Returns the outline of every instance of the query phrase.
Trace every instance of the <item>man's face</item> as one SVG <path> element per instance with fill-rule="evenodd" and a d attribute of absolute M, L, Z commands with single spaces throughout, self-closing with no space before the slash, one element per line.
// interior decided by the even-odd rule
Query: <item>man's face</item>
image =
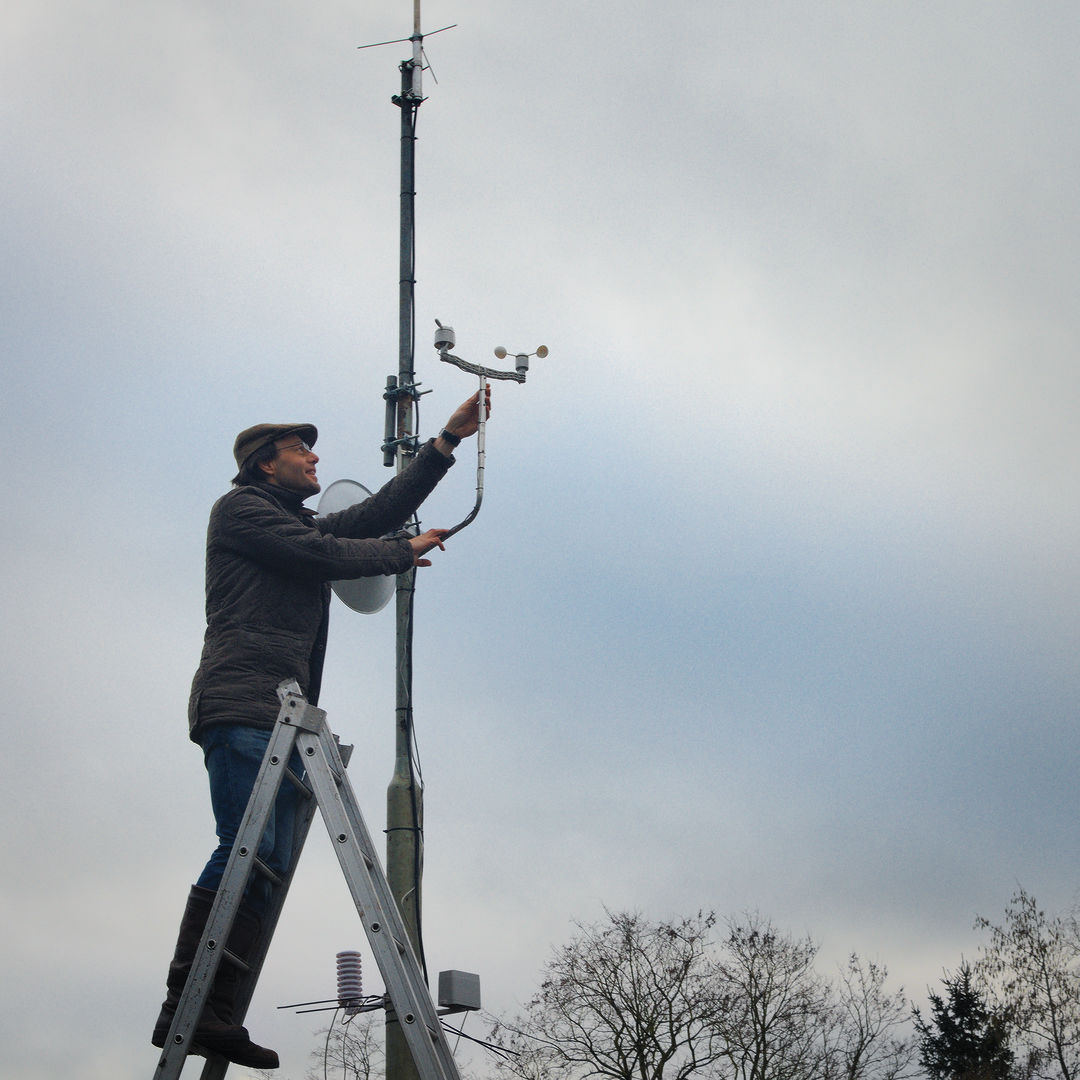
<path fill-rule="evenodd" d="M 262 466 L 266 472 L 268 481 L 306 498 L 321 491 L 321 487 L 318 481 L 315 467 L 320 458 L 294 433 L 275 441 L 278 452 L 271 462 Z"/>

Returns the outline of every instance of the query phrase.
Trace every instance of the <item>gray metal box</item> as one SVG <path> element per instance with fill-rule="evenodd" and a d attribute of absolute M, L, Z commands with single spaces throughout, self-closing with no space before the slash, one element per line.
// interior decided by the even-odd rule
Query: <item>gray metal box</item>
<path fill-rule="evenodd" d="M 438 1006 L 459 1010 L 477 1010 L 481 1008 L 480 975 L 456 970 L 448 970 L 439 972 L 438 987 Z"/>

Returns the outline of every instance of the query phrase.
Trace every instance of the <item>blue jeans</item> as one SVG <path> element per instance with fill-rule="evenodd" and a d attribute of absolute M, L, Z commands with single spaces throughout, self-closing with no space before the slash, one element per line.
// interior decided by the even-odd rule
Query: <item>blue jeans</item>
<path fill-rule="evenodd" d="M 272 732 L 239 724 L 227 724 L 208 727 L 201 741 L 207 771 L 219 845 L 212 854 L 196 884 L 205 889 L 217 891 L 238 833 Z M 293 784 L 284 779 L 258 849 L 258 857 L 279 875 L 287 872 L 292 852 L 296 814 L 302 797 Z M 272 893 L 270 882 L 259 873 L 252 873 L 243 899 L 255 915 L 263 915 Z M 298 777 L 304 774 L 299 754 L 295 749 L 289 766 Z"/>

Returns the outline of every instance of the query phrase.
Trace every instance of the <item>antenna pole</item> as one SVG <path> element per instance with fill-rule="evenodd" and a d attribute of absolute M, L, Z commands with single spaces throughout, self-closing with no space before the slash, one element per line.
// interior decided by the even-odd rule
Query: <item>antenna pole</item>
<path fill-rule="evenodd" d="M 387 880 L 418 958 L 425 969 L 420 931 L 423 848 L 423 784 L 415 769 L 412 702 L 412 636 L 416 569 L 412 569 L 398 576 L 396 590 L 396 728 L 394 772 L 387 791 Z M 419 0 L 413 0 L 412 59 L 401 63 L 401 93 L 392 100 L 401 110 L 399 325 L 399 369 L 395 388 L 390 377 L 387 388 L 387 421 L 394 412 L 394 436 L 384 447 L 384 462 L 402 470 L 417 450 L 415 373 L 414 366 L 415 322 L 414 302 L 415 270 L 415 118 L 423 99 L 421 84 L 423 61 Z M 417 1080 L 418 1073 L 398 1018 L 388 1007 L 386 1026 L 386 1080 Z"/>

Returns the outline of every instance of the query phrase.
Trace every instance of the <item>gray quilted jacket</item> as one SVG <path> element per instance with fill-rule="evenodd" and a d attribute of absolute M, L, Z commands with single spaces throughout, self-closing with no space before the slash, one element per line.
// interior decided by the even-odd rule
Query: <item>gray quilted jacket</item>
<path fill-rule="evenodd" d="M 275 688 L 285 679 L 295 678 L 311 704 L 318 701 L 326 645 L 332 580 L 400 573 L 413 565 L 412 550 L 406 538 L 378 539 L 401 528 L 446 472 L 452 462 L 427 443 L 409 466 L 368 500 L 339 513 L 318 517 L 294 494 L 270 483 L 234 488 L 215 502 L 208 525 L 206 563 L 206 632 L 201 661 L 193 681 L 189 706 L 189 736 L 198 743 L 206 726 L 226 722 L 271 729 L 280 708 Z"/>

